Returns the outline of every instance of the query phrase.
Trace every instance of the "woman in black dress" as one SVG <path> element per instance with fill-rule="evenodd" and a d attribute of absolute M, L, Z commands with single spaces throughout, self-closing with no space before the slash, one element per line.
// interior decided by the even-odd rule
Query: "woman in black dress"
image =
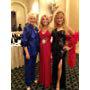
<path fill-rule="evenodd" d="M 65 17 L 63 12 L 59 11 L 60 12 L 57 12 L 54 19 L 55 27 L 55 28 L 52 33 L 52 40 L 53 38 L 52 45 L 52 49 L 53 63 L 53 70 L 52 75 L 53 81 L 52 79 L 53 83 L 53 86 L 55 90 L 60 90 L 60 88 L 62 85 L 60 84 L 64 83 L 65 84 L 65 76 L 64 79 L 61 81 L 60 82 L 61 78 L 64 78 L 62 76 L 66 75 L 64 73 L 63 75 L 61 74 L 65 72 L 64 67 L 65 64 L 63 60 L 64 60 L 65 56 L 65 52 L 64 48 L 66 37 L 65 33 L 64 29 L 65 31 L 64 27 L 65 21 Z M 62 82 L 63 80 L 64 82 Z"/>

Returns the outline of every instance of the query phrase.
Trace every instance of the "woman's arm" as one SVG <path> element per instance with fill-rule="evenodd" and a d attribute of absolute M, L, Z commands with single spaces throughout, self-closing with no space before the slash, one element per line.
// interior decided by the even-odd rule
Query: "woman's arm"
<path fill-rule="evenodd" d="M 26 59 L 30 59 L 30 57 L 27 46 L 28 46 L 28 32 L 26 27 L 24 27 L 24 29 L 21 40 L 21 44 L 25 52 L 26 58 Z"/>
<path fill-rule="evenodd" d="M 27 60 L 31 58 L 30 57 L 27 47 L 24 47 L 25 55 L 26 53 L 26 58 Z"/>

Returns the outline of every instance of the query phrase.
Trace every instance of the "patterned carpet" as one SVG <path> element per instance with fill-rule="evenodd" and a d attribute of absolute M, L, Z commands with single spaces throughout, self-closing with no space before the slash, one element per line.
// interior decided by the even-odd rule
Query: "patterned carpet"
<path fill-rule="evenodd" d="M 77 53 L 77 63 L 74 69 L 70 69 L 67 64 L 67 61 L 66 64 L 66 68 L 65 66 L 66 74 L 66 90 L 79 90 L 79 56 Z M 11 90 L 26 90 L 26 86 L 24 80 L 24 66 L 22 67 L 13 69 L 12 71 L 11 69 Z M 37 85 L 34 83 L 33 82 L 31 88 L 32 86 L 32 90 L 44 90 L 42 85 L 37 84 L 39 85 Z M 37 64 L 36 67 L 36 80 L 38 77 L 38 65 L 40 64 Z M 46 88 L 48 89 L 44 89 L 47 90 L 53 90 L 50 88 Z M 63 90 L 65 89 L 60 89 Z"/>

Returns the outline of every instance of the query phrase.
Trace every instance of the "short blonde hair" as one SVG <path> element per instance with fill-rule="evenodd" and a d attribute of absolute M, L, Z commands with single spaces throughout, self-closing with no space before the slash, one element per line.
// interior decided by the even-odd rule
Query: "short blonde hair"
<path fill-rule="evenodd" d="M 30 17 L 34 17 L 37 18 L 37 15 L 33 13 L 32 14 L 31 12 L 27 14 L 26 19 L 26 23 L 29 23 L 29 19 Z"/>

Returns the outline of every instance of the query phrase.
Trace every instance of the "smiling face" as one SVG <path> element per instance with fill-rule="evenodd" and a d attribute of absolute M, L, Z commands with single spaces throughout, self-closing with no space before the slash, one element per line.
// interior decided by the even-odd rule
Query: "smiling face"
<path fill-rule="evenodd" d="M 54 20 L 56 25 L 59 26 L 63 26 L 63 25 L 65 22 L 65 17 L 63 12 L 59 12 L 55 15 L 55 19 Z"/>
<path fill-rule="evenodd" d="M 33 25 L 36 23 L 36 18 L 35 17 L 31 15 L 29 18 L 29 23 Z"/>
<path fill-rule="evenodd" d="M 49 24 L 49 20 L 47 16 L 45 15 L 44 16 L 43 15 L 41 19 L 41 23 L 43 26 L 47 26 Z"/>

